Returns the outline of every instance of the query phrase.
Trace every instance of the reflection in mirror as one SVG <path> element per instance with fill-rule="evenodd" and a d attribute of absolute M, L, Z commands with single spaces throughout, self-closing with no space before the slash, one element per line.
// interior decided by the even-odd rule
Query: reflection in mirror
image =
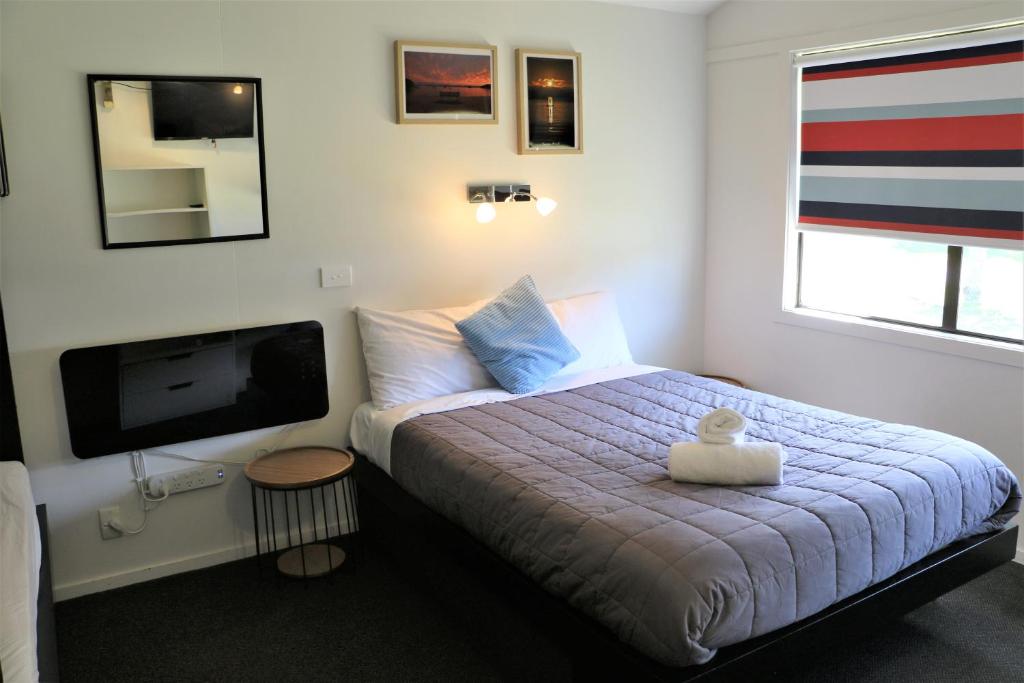
<path fill-rule="evenodd" d="M 219 241 L 268 237 L 259 79 L 89 75 L 89 81 L 104 247 L 109 248 Z"/>

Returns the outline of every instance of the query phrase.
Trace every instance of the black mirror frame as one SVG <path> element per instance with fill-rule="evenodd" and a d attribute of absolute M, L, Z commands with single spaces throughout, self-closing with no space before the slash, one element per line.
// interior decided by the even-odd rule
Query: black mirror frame
<path fill-rule="evenodd" d="M 169 76 L 118 74 L 87 74 L 87 82 L 93 143 L 102 243 L 103 249 L 115 249 L 198 244 L 259 239 L 269 239 L 269 225 L 263 123 L 262 94 L 262 79 L 250 77 L 206 76 Z M 108 235 L 105 197 L 103 183 L 103 172 L 98 127 L 95 82 L 108 80 L 115 81 L 187 81 L 249 83 L 254 85 L 255 102 L 257 118 L 256 122 L 262 207 L 263 229 L 262 233 L 201 238 L 110 243 Z"/>

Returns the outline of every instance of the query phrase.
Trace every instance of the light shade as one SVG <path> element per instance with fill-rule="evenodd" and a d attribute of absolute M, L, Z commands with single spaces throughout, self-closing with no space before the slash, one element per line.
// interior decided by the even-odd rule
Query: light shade
<path fill-rule="evenodd" d="M 541 197 L 536 200 L 536 209 L 541 216 L 547 216 L 555 210 L 558 202 L 548 197 Z"/>
<path fill-rule="evenodd" d="M 484 224 L 493 221 L 496 216 L 496 210 L 493 204 L 489 202 L 478 204 L 476 211 L 476 219 L 478 223 Z"/>

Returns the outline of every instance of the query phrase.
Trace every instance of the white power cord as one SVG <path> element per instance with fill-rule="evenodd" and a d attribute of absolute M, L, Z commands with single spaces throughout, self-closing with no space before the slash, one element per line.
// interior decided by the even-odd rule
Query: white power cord
<path fill-rule="evenodd" d="M 135 529 L 130 529 L 121 524 L 118 520 L 112 520 L 107 523 L 108 527 L 124 535 L 133 535 L 141 533 L 146 528 L 148 521 L 148 512 L 157 507 L 161 502 L 169 497 L 169 492 L 165 491 L 161 497 L 151 497 L 147 491 L 146 482 L 148 476 L 144 453 L 140 451 L 134 451 L 130 455 L 134 481 L 141 500 L 143 515 L 143 523 Z M 149 507 L 149 503 L 154 503 L 153 507 Z"/>
<path fill-rule="evenodd" d="M 169 492 L 165 491 L 161 497 L 157 498 L 153 498 L 149 495 L 153 491 L 147 491 L 148 485 L 147 486 L 148 474 L 146 464 L 144 451 L 134 451 L 132 455 L 133 471 L 136 475 L 134 479 L 137 488 L 141 497 L 144 502 L 150 502 L 158 504 L 169 497 Z"/>
<path fill-rule="evenodd" d="M 284 444 L 288 437 L 290 432 L 306 423 L 295 423 L 284 426 L 279 432 L 281 438 L 272 446 L 268 449 L 257 449 L 253 456 L 242 460 L 222 460 L 222 461 L 198 458 L 155 448 L 146 449 L 146 451 L 153 455 L 178 459 L 206 464 L 216 464 L 230 466 L 242 466 L 250 462 L 257 457 L 272 453 L 280 449 Z"/>
<path fill-rule="evenodd" d="M 143 521 L 141 525 L 134 529 L 125 528 L 117 519 L 107 522 L 108 527 L 124 535 L 135 535 L 141 533 L 146 527 L 148 523 L 148 513 L 169 497 L 170 493 L 166 489 L 160 497 L 151 497 L 152 491 L 148 491 L 146 482 L 148 478 L 144 451 L 135 451 L 130 454 L 134 482 L 140 497 L 143 514 Z M 245 460 L 235 461 L 218 461 L 201 459 L 158 449 L 147 449 L 152 453 L 159 456 L 167 457 L 208 464 L 231 465 L 237 466 L 244 465 L 256 458 L 279 450 L 284 444 L 288 437 L 290 432 L 305 423 L 295 423 L 284 426 L 280 432 L 281 437 L 270 449 L 258 449 L 252 457 Z M 149 503 L 155 504 L 150 508 Z"/>

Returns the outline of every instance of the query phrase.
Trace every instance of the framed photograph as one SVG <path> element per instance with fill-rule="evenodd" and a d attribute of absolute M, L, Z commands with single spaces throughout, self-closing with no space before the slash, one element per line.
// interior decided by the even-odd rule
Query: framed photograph
<path fill-rule="evenodd" d="M 451 123 L 496 124 L 498 120 L 497 108 L 496 73 L 497 52 L 495 46 L 403 41 L 395 41 L 395 54 L 397 122 L 401 124 L 414 123 Z"/>
<path fill-rule="evenodd" d="M 581 56 L 577 52 L 516 49 L 518 110 L 518 150 L 520 154 L 550 154 L 583 153 L 582 124 Z"/>

